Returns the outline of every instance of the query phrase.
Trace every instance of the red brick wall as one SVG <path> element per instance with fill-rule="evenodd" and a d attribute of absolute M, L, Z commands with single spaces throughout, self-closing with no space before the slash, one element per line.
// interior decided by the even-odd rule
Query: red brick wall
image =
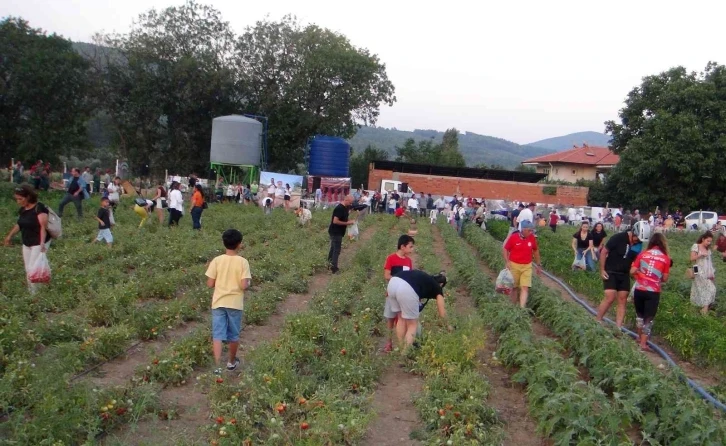
<path fill-rule="evenodd" d="M 513 201 L 531 202 L 563 205 L 586 206 L 587 202 L 588 188 L 575 186 L 557 186 L 557 195 L 545 195 L 542 189 L 548 185 L 541 184 L 453 177 L 400 173 L 384 170 L 373 169 L 371 164 L 369 175 L 368 190 L 380 190 L 382 180 L 391 180 L 407 182 L 412 189 L 418 193 L 427 193 L 451 196 L 455 194 L 459 195 Z"/>

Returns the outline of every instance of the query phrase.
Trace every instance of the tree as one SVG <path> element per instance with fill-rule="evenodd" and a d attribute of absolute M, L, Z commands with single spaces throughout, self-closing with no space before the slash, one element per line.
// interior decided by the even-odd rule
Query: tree
<path fill-rule="evenodd" d="M 70 156 L 87 144 L 84 123 L 89 111 L 86 95 L 88 63 L 72 49 L 71 42 L 55 34 L 48 36 L 41 30 L 31 28 L 27 22 L 19 18 L 10 17 L 0 21 L 0 158 L 7 159 L 14 157 L 27 161 L 34 161 L 41 158 L 45 161 L 57 162 L 61 155 Z"/>
<path fill-rule="evenodd" d="M 407 139 L 403 146 L 396 146 L 396 161 L 402 162 L 433 165 L 455 167 L 465 167 L 465 161 L 458 148 L 458 131 L 453 128 L 446 131 L 441 144 L 436 144 L 431 140 L 422 140 L 417 143 L 413 138 Z"/>
<path fill-rule="evenodd" d="M 689 209 L 726 207 L 726 172 L 721 165 L 726 144 L 726 67 L 710 62 L 703 73 L 689 73 L 681 66 L 647 78 L 629 93 L 623 109 L 619 111 L 620 122 L 606 121 L 606 130 L 612 137 L 612 149 L 621 156 L 618 165 L 612 170 L 605 183 L 610 201 L 624 203 L 643 208 L 658 206 L 662 208 L 677 207 Z"/>
<path fill-rule="evenodd" d="M 521 164 L 518 164 L 514 169 L 515 171 L 532 173 L 536 173 L 536 170 L 534 166 L 525 165 Z"/>
<path fill-rule="evenodd" d="M 456 167 L 465 167 L 466 165 L 464 158 L 459 149 L 459 138 L 458 140 L 459 132 L 455 127 L 450 129 L 447 129 L 443 136 L 441 147 L 441 154 L 439 162 L 442 165 Z"/>
<path fill-rule="evenodd" d="M 175 172 L 205 171 L 209 162 L 212 119 L 217 116 L 239 112 L 240 96 L 231 61 L 234 45 L 234 34 L 216 9 L 190 1 L 183 5 L 158 11 L 153 9 L 141 16 L 127 35 L 100 36 L 99 40 L 108 48 L 93 57 L 98 79 L 98 93 L 113 122 L 119 141 L 119 150 L 130 162 L 137 172 L 141 166 L 148 165 L 157 173 L 167 168 Z"/>
<path fill-rule="evenodd" d="M 303 160 L 305 146 L 310 137 L 320 134 L 349 138 L 353 136 L 359 124 L 374 125 L 378 117 L 380 103 L 392 105 L 395 100 L 393 84 L 389 81 L 384 64 L 367 50 L 354 47 L 346 37 L 333 31 L 313 25 L 302 26 L 292 16 L 286 16 L 280 21 L 260 21 L 253 27 L 249 27 L 236 43 L 235 65 L 244 87 L 245 108 L 248 112 L 269 116 L 269 142 L 270 170 L 287 171 Z"/>
<path fill-rule="evenodd" d="M 368 188 L 369 166 L 372 161 L 379 160 L 383 161 L 388 159 L 388 154 L 385 150 L 369 145 L 363 151 L 353 155 L 350 161 L 350 171 L 352 186 L 357 188 L 361 184 L 363 184 L 364 188 Z"/>

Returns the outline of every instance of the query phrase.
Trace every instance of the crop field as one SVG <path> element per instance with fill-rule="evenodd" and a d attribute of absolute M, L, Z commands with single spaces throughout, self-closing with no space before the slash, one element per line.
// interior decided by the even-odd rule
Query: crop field
<path fill-rule="evenodd" d="M 617 337 L 544 287 L 532 294 L 532 313 L 515 308 L 494 291 L 489 271 L 502 267 L 495 240 L 479 230 L 467 230 L 465 239 L 458 238 L 450 226 L 419 224 L 414 259 L 415 267 L 434 273 L 446 268 L 449 280 L 445 293 L 448 322 L 437 317 L 434 302 L 423 311 L 420 347 L 405 353 L 381 354 L 386 329 L 382 314 L 385 285 L 381 272 L 385 256 L 394 251 L 397 238 L 408 230 L 408 223 L 386 215 L 372 215 L 363 220 L 359 240 L 344 242 L 340 275 L 326 273 L 328 211 L 315 212 L 311 226 L 300 228 L 293 215 L 280 211 L 266 217 L 258 208 L 226 204 L 212 204 L 202 217 L 203 231 L 193 232 L 188 216 L 172 231 L 153 219 L 140 229 L 129 198 L 117 209 L 114 247 L 90 243 L 97 230 L 93 219 L 98 199 L 86 202 L 86 218 L 76 222 L 74 209 L 67 208 L 63 235 L 49 250 L 53 281 L 34 296 L 26 291 L 19 241 L 0 251 L 4 267 L 0 289 L 0 437 L 3 444 L 32 445 L 259 445 L 341 445 L 424 444 L 429 445 L 720 444 L 726 433 L 723 422 L 676 377 L 656 369 L 626 340 Z M 209 307 L 212 293 L 204 284 L 206 262 L 223 252 L 219 234 L 232 226 L 244 232 L 242 255 L 250 260 L 254 286 L 247 292 L 240 354 L 242 370 L 216 377 L 212 372 Z M 0 219 L 8 231 L 17 210 L 9 190 L 0 195 Z M 61 197 L 43 194 L 40 199 L 54 208 Z"/>

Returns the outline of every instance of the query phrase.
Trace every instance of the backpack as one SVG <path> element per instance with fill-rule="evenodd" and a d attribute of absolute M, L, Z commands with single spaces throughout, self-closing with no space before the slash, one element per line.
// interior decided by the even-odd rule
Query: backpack
<path fill-rule="evenodd" d="M 56 239 L 60 238 L 62 235 L 62 226 L 61 219 L 50 207 L 46 206 L 48 210 L 48 221 L 46 226 L 46 230 L 51 237 L 51 238 Z M 36 215 L 37 213 L 37 205 L 36 207 Z"/>

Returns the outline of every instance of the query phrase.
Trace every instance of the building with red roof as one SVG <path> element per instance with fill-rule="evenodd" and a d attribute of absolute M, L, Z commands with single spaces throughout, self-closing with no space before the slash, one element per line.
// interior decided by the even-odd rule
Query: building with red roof
<path fill-rule="evenodd" d="M 606 147 L 589 146 L 584 143 L 581 148 L 575 145 L 572 149 L 525 160 L 521 164 L 535 167 L 537 173 L 547 174 L 549 180 L 567 181 L 573 183 L 580 179 L 589 180 L 596 180 L 601 179 L 619 162 L 619 156 Z"/>

